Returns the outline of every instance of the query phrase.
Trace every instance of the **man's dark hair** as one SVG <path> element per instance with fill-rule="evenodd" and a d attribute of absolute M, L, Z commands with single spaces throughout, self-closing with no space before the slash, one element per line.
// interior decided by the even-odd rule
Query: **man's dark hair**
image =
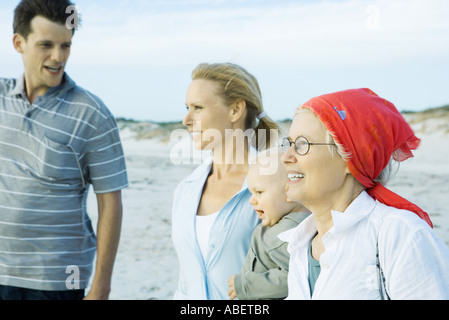
<path fill-rule="evenodd" d="M 71 28 L 74 33 L 78 26 L 80 19 L 77 11 L 68 9 L 69 7 L 74 8 L 74 4 L 69 0 L 21 0 L 14 12 L 13 32 L 21 35 L 26 39 L 31 32 L 31 21 L 37 16 L 41 16 L 53 22 L 66 25 Z"/>

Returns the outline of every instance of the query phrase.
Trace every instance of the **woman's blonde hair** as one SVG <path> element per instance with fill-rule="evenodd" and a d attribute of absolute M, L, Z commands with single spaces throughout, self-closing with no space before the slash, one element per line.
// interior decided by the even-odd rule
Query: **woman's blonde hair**
<path fill-rule="evenodd" d="M 279 129 L 278 125 L 266 115 L 260 119 L 257 117 L 264 113 L 261 92 L 257 79 L 251 74 L 239 65 L 228 63 L 217 63 L 211 64 L 205 63 L 201 63 L 192 71 L 192 80 L 201 79 L 215 81 L 219 86 L 219 91 L 226 105 L 229 106 L 238 101 L 243 99 L 246 103 L 247 115 L 245 123 L 245 130 L 250 129 L 255 129 L 255 136 L 250 140 L 257 149 L 262 149 L 269 148 L 273 142 L 270 138 L 270 131 Z"/>

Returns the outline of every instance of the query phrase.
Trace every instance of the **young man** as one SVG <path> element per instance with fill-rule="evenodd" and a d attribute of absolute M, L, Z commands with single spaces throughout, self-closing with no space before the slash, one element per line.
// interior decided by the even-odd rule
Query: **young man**
<path fill-rule="evenodd" d="M 108 299 L 112 272 L 120 235 L 122 214 L 121 192 L 128 184 L 124 155 L 115 119 L 100 99 L 77 85 L 65 72 L 75 29 L 73 23 L 78 20 L 70 0 L 22 0 L 15 10 L 13 45 L 22 56 L 25 70 L 23 77 L 16 79 L 0 79 L 0 299 Z M 86 210 L 86 201 L 89 185 L 93 186 L 98 201 L 98 223 L 96 237 Z M 83 297 L 94 267 L 95 252 L 97 252 L 95 273 L 90 292 Z"/>

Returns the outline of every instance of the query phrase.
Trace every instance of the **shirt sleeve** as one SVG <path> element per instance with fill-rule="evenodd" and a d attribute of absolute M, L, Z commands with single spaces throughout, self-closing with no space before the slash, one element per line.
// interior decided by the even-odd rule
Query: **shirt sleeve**
<path fill-rule="evenodd" d="M 128 186 L 128 182 L 125 158 L 116 122 L 113 117 L 110 117 L 100 123 L 94 135 L 86 143 L 84 158 L 85 164 L 88 170 L 88 180 L 93 186 L 95 193 L 100 194 L 108 193 L 118 191 Z"/>
<path fill-rule="evenodd" d="M 421 228 L 411 227 L 404 223 L 396 226 L 395 230 L 384 230 L 383 237 L 379 237 L 379 252 L 381 264 L 385 277 L 387 291 L 391 299 L 414 299 L 418 300 L 427 299 L 449 299 L 449 250 L 442 240 L 438 238 L 434 231 L 427 226 L 420 222 Z"/>
<path fill-rule="evenodd" d="M 284 299 L 288 294 L 288 288 L 287 284 L 289 260 L 289 255 L 287 251 L 288 244 L 285 243 L 277 248 L 268 252 L 269 256 L 277 266 L 268 270 L 265 272 L 254 272 L 247 269 L 236 275 L 234 281 L 235 290 L 240 301 L 241 300 L 252 300 L 275 299 Z M 254 255 L 251 255 L 256 259 L 258 258 Z"/>

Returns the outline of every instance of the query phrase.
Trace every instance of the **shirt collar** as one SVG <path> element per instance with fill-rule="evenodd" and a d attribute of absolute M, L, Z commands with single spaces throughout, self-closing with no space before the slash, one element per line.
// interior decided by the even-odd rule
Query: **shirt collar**
<path fill-rule="evenodd" d="M 302 247 L 306 246 L 309 241 L 316 233 L 317 228 L 316 227 L 316 223 L 313 214 L 312 214 L 302 221 L 299 225 L 294 228 L 281 233 L 278 236 L 279 239 L 290 244 L 288 246 L 290 252 L 294 250 L 298 247 Z"/>
<path fill-rule="evenodd" d="M 46 92 L 45 96 L 57 95 L 61 95 L 66 92 L 70 90 L 76 86 L 76 83 L 69 77 L 67 73 L 64 73 L 64 76 L 61 84 L 58 86 L 51 88 Z M 11 91 L 10 94 L 11 96 L 20 95 L 23 97 L 27 97 L 25 87 L 25 76 L 23 73 L 17 80 L 14 87 Z"/>
<path fill-rule="evenodd" d="M 200 183 L 200 182 L 204 184 L 211 170 L 213 161 L 212 156 L 206 159 L 203 163 L 194 170 L 194 172 L 183 181 L 188 182 L 194 182 Z M 247 182 L 247 178 L 245 178 L 245 180 L 240 191 L 238 193 L 243 192 L 241 191 L 247 190 L 248 187 Z"/>
<path fill-rule="evenodd" d="M 25 86 L 25 79 L 24 74 L 18 78 L 17 79 L 13 88 L 10 92 L 10 95 L 13 96 L 17 95 L 21 95 L 24 97 L 26 97 Z"/>
<path fill-rule="evenodd" d="M 344 212 L 335 211 L 331 210 L 334 226 L 330 231 L 335 233 L 340 232 L 348 228 L 353 226 L 360 221 L 366 217 L 375 209 L 376 203 L 373 199 L 366 191 L 362 191 L 360 195 L 350 204 Z"/>
<path fill-rule="evenodd" d="M 64 76 L 60 85 L 55 87 L 49 88 L 50 89 L 46 92 L 45 96 L 50 96 L 57 95 L 59 96 L 72 89 L 76 86 L 76 83 L 69 77 L 67 73 L 64 73 Z"/>
<path fill-rule="evenodd" d="M 364 190 L 348 207 L 344 212 L 331 210 L 334 226 L 327 233 L 336 233 L 341 232 L 357 223 L 369 215 L 374 209 L 377 203 Z M 289 248 L 293 249 L 299 247 L 303 247 L 307 245 L 309 240 L 316 234 L 317 230 L 314 216 L 312 214 L 308 217 L 295 228 L 282 233 L 278 236 L 281 240 L 289 243 Z"/>
<path fill-rule="evenodd" d="M 210 172 L 213 160 L 212 156 L 208 156 L 189 176 L 184 180 L 187 182 L 197 182 L 204 179 L 206 175 L 208 175 Z"/>

